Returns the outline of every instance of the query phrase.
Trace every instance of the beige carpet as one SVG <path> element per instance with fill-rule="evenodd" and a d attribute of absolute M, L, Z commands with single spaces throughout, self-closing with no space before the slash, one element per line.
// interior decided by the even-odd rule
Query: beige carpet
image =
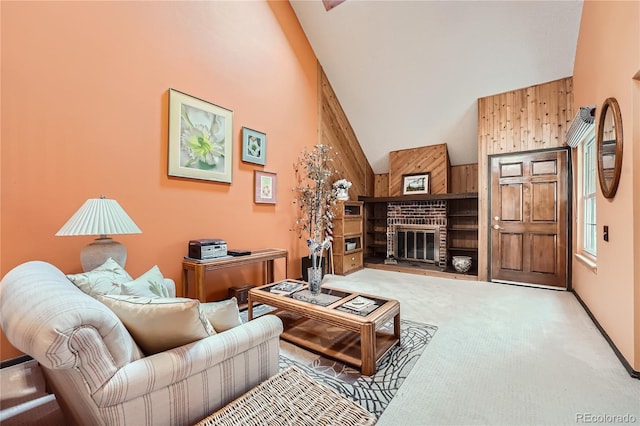
<path fill-rule="evenodd" d="M 401 318 L 438 326 L 438 331 L 379 420 L 378 425 L 574 425 L 587 422 L 588 416 L 630 416 L 640 425 L 640 380 L 631 378 L 572 293 L 501 284 L 438 278 L 369 269 L 365 269 L 342 278 L 342 287 L 395 298 L 401 302 Z"/>

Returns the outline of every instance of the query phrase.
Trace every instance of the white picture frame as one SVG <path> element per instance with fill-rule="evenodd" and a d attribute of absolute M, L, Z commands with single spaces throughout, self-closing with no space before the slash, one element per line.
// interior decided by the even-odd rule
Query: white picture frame
<path fill-rule="evenodd" d="M 227 109 L 176 90 L 169 89 L 169 114 L 168 175 L 170 176 L 228 183 L 232 183 L 233 125 L 233 112 Z"/>

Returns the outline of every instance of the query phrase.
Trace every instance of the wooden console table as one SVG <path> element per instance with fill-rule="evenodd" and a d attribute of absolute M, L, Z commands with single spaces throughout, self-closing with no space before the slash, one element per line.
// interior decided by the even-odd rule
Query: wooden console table
<path fill-rule="evenodd" d="M 185 258 L 182 263 L 183 267 L 182 287 L 183 297 L 187 297 L 188 293 L 188 275 L 189 271 L 194 271 L 195 291 L 197 299 L 202 302 L 206 302 L 205 297 L 204 286 L 205 276 L 208 271 L 213 271 L 233 267 L 257 263 L 265 263 L 265 285 L 274 282 L 274 260 L 280 258 L 285 258 L 285 279 L 288 274 L 288 254 L 287 250 L 270 248 L 266 249 L 253 250 L 250 255 L 230 257 L 230 258 L 215 259 L 203 261 L 187 259 Z"/>

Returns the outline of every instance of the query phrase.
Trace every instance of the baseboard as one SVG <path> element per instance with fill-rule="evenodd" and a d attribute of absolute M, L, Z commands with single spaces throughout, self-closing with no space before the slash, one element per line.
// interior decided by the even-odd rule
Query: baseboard
<path fill-rule="evenodd" d="M 599 323 L 588 307 L 580 297 L 575 290 L 570 290 L 574 295 L 594 324 L 608 343 L 616 355 L 631 377 L 636 379 L 640 379 L 640 371 L 634 370 L 630 363 L 626 359 L 613 342 L 604 329 Z"/>
<path fill-rule="evenodd" d="M 26 362 L 32 360 L 33 358 L 27 355 L 23 355 L 18 357 L 6 360 L 0 361 L 0 369 L 6 368 Z"/>

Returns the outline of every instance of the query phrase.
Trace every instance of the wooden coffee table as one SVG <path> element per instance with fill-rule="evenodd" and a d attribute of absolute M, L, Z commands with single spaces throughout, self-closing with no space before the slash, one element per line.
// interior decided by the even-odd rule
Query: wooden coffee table
<path fill-rule="evenodd" d="M 248 296 L 248 320 L 253 319 L 253 304 L 260 303 L 274 307 L 276 310 L 268 313 L 277 315 L 283 320 L 284 330 L 281 337 L 285 340 L 310 350 L 359 368 L 363 375 L 373 375 L 376 371 L 376 362 L 400 341 L 400 306 L 398 301 L 367 294 L 342 290 L 323 285 L 321 294 L 313 298 L 308 290 L 306 282 L 293 280 L 284 280 L 288 282 L 301 284 L 302 288 L 289 295 L 271 293 L 271 289 L 280 282 L 250 289 Z M 374 301 L 374 304 L 360 311 L 342 306 L 358 296 Z M 382 326 L 393 319 L 393 331 L 384 329 Z"/>

